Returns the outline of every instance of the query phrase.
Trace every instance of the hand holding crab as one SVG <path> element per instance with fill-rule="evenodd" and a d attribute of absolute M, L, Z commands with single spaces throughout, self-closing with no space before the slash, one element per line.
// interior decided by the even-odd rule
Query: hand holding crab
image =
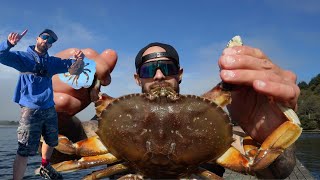
<path fill-rule="evenodd" d="M 254 154 L 255 160 L 261 160 L 261 157 L 266 156 L 270 164 L 275 159 L 298 138 L 301 133 L 300 122 L 293 109 L 296 109 L 297 101 L 300 92 L 299 88 L 296 84 L 296 75 L 289 71 L 282 69 L 271 61 L 261 50 L 247 46 L 242 46 L 241 39 L 236 39 L 241 42 L 232 42 L 230 46 L 224 50 L 219 60 L 219 65 L 221 69 L 220 76 L 223 82 L 231 86 L 232 103 L 227 106 L 232 120 L 239 125 L 249 135 L 244 140 L 244 150 L 246 154 Z M 288 177 L 294 166 L 296 159 L 292 157 L 287 159 L 287 165 L 288 169 L 281 167 L 277 169 L 278 173 Z M 213 98 L 215 95 L 214 89 L 203 95 L 208 98 Z M 249 142 L 253 140 L 260 148 L 248 144 L 246 146 L 245 142 Z M 257 150 L 262 152 L 259 156 Z M 263 152 L 267 154 L 262 156 Z M 265 162 L 257 164 L 265 164 Z"/>
<path fill-rule="evenodd" d="M 65 135 L 75 142 L 80 140 L 86 137 L 83 133 L 81 122 L 75 118 L 73 116 L 84 109 L 84 108 L 88 107 L 90 103 L 97 99 L 100 87 L 94 87 L 75 89 L 67 83 L 61 80 L 61 76 L 55 75 L 53 78 L 53 83 L 54 97 L 55 107 L 57 111 L 59 123 L 59 132 Z M 114 50 L 110 49 L 106 49 L 99 54 L 98 52 L 90 48 L 81 49 L 85 57 L 92 61 L 96 64 L 95 69 L 90 69 L 95 72 L 95 78 L 101 82 L 101 85 L 106 86 L 110 84 L 111 80 L 110 74 L 116 64 L 117 60 L 117 54 Z M 67 58 L 75 54 L 76 48 L 70 48 L 62 51 L 54 55 L 61 58 Z"/>
<path fill-rule="evenodd" d="M 282 123 L 287 120 L 279 109 L 276 104 L 282 104 L 280 105 L 295 110 L 300 92 L 299 88 L 296 84 L 296 75 L 292 72 L 282 69 L 271 61 L 261 50 L 247 46 L 232 46 L 224 50 L 219 60 L 219 65 L 221 69 L 220 76 L 222 81 L 234 85 L 232 96 L 233 101 L 228 107 L 232 119 L 236 120 L 239 124 L 252 138 L 261 143 L 262 143 L 264 139 Z M 278 102 L 276 103 L 270 103 L 270 101 Z"/>
<path fill-rule="evenodd" d="M 69 72 L 64 74 L 65 77 L 69 77 L 68 81 L 70 81 L 72 78 L 72 86 L 74 83 L 77 87 L 78 85 L 78 80 L 82 72 L 86 77 L 86 84 L 89 80 L 89 74 L 86 72 L 89 72 L 90 74 L 91 70 L 87 68 L 84 68 L 90 64 L 88 63 L 84 63 L 84 55 L 82 51 L 78 49 L 76 49 L 75 51 L 74 49 L 74 54 L 73 56 L 75 60 L 76 60 L 68 70 L 68 71 Z"/>

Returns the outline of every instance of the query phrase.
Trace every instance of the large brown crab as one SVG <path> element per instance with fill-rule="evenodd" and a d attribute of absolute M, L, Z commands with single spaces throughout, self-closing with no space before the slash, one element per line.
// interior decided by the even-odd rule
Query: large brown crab
<path fill-rule="evenodd" d="M 225 167 L 239 172 L 253 174 L 254 171 L 265 168 L 271 163 L 289 146 L 298 138 L 302 129 L 292 120 L 295 116 L 291 117 L 272 134 L 267 139 L 259 148 L 250 147 L 250 153 L 243 155 L 231 145 L 232 141 L 232 127 L 227 114 L 223 111 L 222 107 L 231 101 L 229 92 L 221 90 L 220 84 L 216 89 L 216 97 L 210 100 L 205 98 L 192 95 L 178 95 L 169 87 L 159 87 L 154 89 L 148 94 L 130 94 L 111 101 L 108 96 L 103 96 L 97 103 L 97 113 L 100 117 L 98 135 L 73 144 L 64 137 L 60 137 L 60 142 L 57 148 L 61 152 L 86 156 L 77 161 L 68 161 L 52 165 L 57 171 L 67 171 L 81 169 L 103 164 L 110 164 L 123 160 L 124 162 L 109 167 L 103 170 L 92 173 L 86 178 L 91 179 L 99 178 L 130 170 L 143 177 L 156 178 L 178 178 L 189 177 L 193 174 L 207 178 L 219 178 L 209 171 L 199 168 L 200 164 L 207 162 L 215 162 Z"/>
<path fill-rule="evenodd" d="M 97 135 L 73 144 L 66 137 L 60 136 L 59 151 L 68 154 L 76 154 L 84 157 L 76 161 L 65 161 L 52 166 L 59 171 L 71 171 L 104 164 L 116 164 L 88 175 L 87 179 L 101 178 L 122 172 L 129 171 L 135 173 L 122 176 L 126 178 L 136 177 L 151 178 L 188 178 L 194 176 L 206 178 L 220 178 L 213 173 L 199 167 L 202 163 L 211 162 L 217 163 L 227 168 L 238 172 L 251 174 L 270 165 L 276 158 L 300 136 L 302 130 L 299 125 L 299 120 L 295 113 L 290 109 L 278 105 L 288 120 L 278 127 L 261 145 L 255 146 L 244 141 L 245 154 L 241 154 L 237 149 L 232 146 L 232 128 L 228 116 L 222 109 L 225 105 L 231 102 L 230 92 L 223 90 L 220 83 L 215 89 L 210 99 L 192 95 L 183 95 L 177 94 L 169 87 L 163 85 L 153 89 L 149 94 L 132 94 L 113 99 L 106 95 L 102 95 L 96 103 L 97 114 L 100 119 Z"/>

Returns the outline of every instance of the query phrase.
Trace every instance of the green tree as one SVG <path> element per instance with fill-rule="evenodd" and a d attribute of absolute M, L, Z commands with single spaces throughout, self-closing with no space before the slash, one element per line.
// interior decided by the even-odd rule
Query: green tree
<path fill-rule="evenodd" d="M 298 85 L 301 90 L 306 89 L 309 87 L 307 83 L 305 81 L 301 81 L 303 82 L 298 83 Z"/>
<path fill-rule="evenodd" d="M 298 111 L 297 113 L 301 121 L 303 129 L 320 129 L 320 74 L 310 80 L 309 84 L 303 81 L 298 84 L 299 88 L 301 89 L 301 93 L 299 98 L 298 101 Z"/>
<path fill-rule="evenodd" d="M 320 75 L 319 73 L 316 77 L 312 78 L 310 82 L 309 81 L 309 86 L 312 91 L 314 91 L 315 88 L 320 85 Z"/>

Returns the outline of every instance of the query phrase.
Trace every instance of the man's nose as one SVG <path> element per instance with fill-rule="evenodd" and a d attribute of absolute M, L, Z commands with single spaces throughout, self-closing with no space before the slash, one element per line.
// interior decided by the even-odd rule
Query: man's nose
<path fill-rule="evenodd" d="M 165 75 L 162 73 L 161 69 L 157 69 L 155 74 L 154 77 L 155 80 L 160 79 L 165 79 Z"/>

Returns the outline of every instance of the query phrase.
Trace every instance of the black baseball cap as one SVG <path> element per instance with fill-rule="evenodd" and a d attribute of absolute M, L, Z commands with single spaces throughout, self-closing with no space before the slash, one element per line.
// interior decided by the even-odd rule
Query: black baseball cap
<path fill-rule="evenodd" d="M 162 43 L 156 42 L 152 43 L 151 43 L 146 46 L 139 51 L 135 59 L 136 72 L 138 72 L 139 69 L 143 63 L 150 59 L 161 57 L 166 57 L 173 61 L 177 66 L 179 69 L 180 67 L 179 60 L 179 56 L 175 48 L 170 45 Z M 164 49 L 165 49 L 166 52 L 157 52 L 145 55 L 146 56 L 142 56 L 143 54 L 148 48 L 152 47 L 154 46 L 158 46 Z"/>
<path fill-rule="evenodd" d="M 42 31 L 39 35 L 39 36 L 45 33 L 49 34 L 56 42 L 58 39 L 57 35 L 51 30 L 50 29 L 46 29 Z"/>

